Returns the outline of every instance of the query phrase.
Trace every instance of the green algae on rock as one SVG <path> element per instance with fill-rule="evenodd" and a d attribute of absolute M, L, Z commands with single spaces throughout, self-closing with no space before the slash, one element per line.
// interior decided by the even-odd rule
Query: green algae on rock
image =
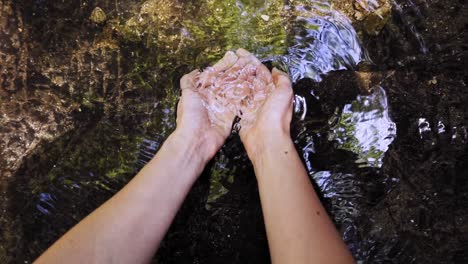
<path fill-rule="evenodd" d="M 286 50 L 286 39 L 284 10 L 285 6 L 283 1 L 242 1 L 242 2 L 219 0 L 212 0 L 206 2 L 203 7 L 202 26 L 211 29 L 211 35 L 215 34 L 224 40 L 224 47 L 220 46 L 221 50 L 233 50 L 239 48 L 244 48 L 261 58 L 285 54 Z"/>
<path fill-rule="evenodd" d="M 242 47 L 251 51 L 260 57 L 280 55 L 286 51 L 285 40 L 284 18 L 282 17 L 283 7 L 283 1 L 267 1 L 260 8 L 253 4 L 238 4 L 232 0 L 228 1 L 214 0 L 196 4 L 183 4 L 177 1 L 157 0 L 148 0 L 142 4 L 138 13 L 121 24 L 115 27 L 123 40 L 133 42 L 142 42 L 148 49 L 155 49 L 169 57 L 176 56 L 179 60 L 186 54 L 191 54 L 193 49 L 198 50 L 202 59 L 198 58 L 197 62 L 201 65 L 213 62 L 221 57 L 225 51 Z"/>

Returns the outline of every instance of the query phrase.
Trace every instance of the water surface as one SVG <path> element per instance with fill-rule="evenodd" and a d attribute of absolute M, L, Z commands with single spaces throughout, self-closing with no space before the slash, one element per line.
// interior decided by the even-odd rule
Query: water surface
<path fill-rule="evenodd" d="M 314 183 L 344 239 L 357 259 L 365 263 L 465 263 L 468 259 L 465 251 L 468 238 L 468 180 L 466 82 L 466 6 L 464 1 L 248 1 L 236 0 L 176 1 L 160 0 L 138 1 L 52 1 L 42 0 L 13 2 L 0 0 L 13 11 L 1 15 L 17 18 L 18 23 L 1 24 L 1 37 L 14 39 L 22 45 L 1 46 L 0 52 L 12 55 L 15 47 L 26 55 L 15 55 L 27 74 L 24 86 L 1 87 L 2 142 L 17 142 L 25 144 L 5 144 L 4 152 L 22 162 L 9 178 L 3 177 L 1 199 L 3 214 L 0 218 L 0 259 L 7 263 L 30 262 L 67 230 L 124 186 L 149 159 L 175 127 L 175 108 L 179 93 L 178 80 L 185 73 L 214 63 L 228 50 L 243 47 L 256 54 L 269 67 L 276 66 L 288 71 L 294 82 L 296 112 L 293 123 L 293 139 Z M 252 168 L 237 136 L 233 135 L 196 183 L 154 259 L 159 263 L 255 263 L 270 262 L 257 187 Z M 97 6 L 106 14 L 105 22 L 95 23 L 89 18 Z M 0 165 L 10 170 L 12 162 L 6 159 Z M 27 155 L 14 154 L 27 151 Z"/>

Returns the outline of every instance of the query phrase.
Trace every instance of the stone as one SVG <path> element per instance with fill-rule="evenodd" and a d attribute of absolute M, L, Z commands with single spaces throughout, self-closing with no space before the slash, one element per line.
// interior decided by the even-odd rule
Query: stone
<path fill-rule="evenodd" d="M 92 12 L 90 16 L 90 19 L 93 23 L 98 24 L 102 24 L 107 20 L 107 16 L 105 12 L 99 7 L 96 7 Z"/>
<path fill-rule="evenodd" d="M 336 0 L 332 0 L 331 3 L 332 8 L 339 11 L 345 15 L 352 20 L 353 25 L 357 31 L 363 31 L 370 35 L 376 35 L 380 33 L 380 32 L 390 19 L 392 10 L 392 4 L 390 0 L 376 0 L 372 1 L 368 0 L 350 1 Z"/>

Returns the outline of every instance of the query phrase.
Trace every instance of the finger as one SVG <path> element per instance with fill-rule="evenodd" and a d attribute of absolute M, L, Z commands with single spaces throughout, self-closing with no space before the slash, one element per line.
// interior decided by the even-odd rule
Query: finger
<path fill-rule="evenodd" d="M 187 98 L 194 95 L 197 92 L 195 91 L 191 88 L 186 88 L 188 89 L 182 89 L 181 98 L 180 102 L 181 101 L 183 100 L 183 98 Z"/>
<path fill-rule="evenodd" d="M 196 77 L 199 73 L 199 70 L 197 69 L 183 76 L 180 81 L 180 86 L 182 91 L 186 89 L 195 89 L 196 85 Z"/>
<path fill-rule="evenodd" d="M 239 67 L 243 67 L 247 65 L 248 64 L 257 65 L 261 64 L 260 60 L 257 58 L 251 53 L 244 49 L 240 48 L 236 51 L 236 53 L 239 57 L 239 59 L 235 66 Z"/>
<path fill-rule="evenodd" d="M 281 71 L 276 68 L 273 68 L 272 73 L 273 82 L 278 90 L 286 91 L 290 91 L 292 94 L 292 83 L 289 77 L 286 73 Z"/>
<path fill-rule="evenodd" d="M 230 51 L 228 51 L 221 60 L 214 65 L 213 64 L 213 68 L 217 71 L 224 71 L 230 68 L 238 61 L 238 57 L 234 52 Z"/>
<path fill-rule="evenodd" d="M 272 75 L 269 70 L 265 65 L 261 64 L 257 67 L 257 69 L 256 74 L 258 79 L 262 80 L 265 84 L 273 83 Z"/>
<path fill-rule="evenodd" d="M 229 135 L 231 133 L 233 122 L 235 118 L 236 115 L 232 112 L 228 110 L 227 111 L 223 113 L 218 117 L 221 119 L 221 123 L 218 124 L 218 126 L 224 133 L 222 134 L 226 136 Z"/>
<path fill-rule="evenodd" d="M 281 71 L 276 68 L 273 68 L 272 73 L 273 81 L 276 86 L 283 87 L 292 87 L 292 85 L 291 81 L 289 77 L 286 73 Z"/>
<path fill-rule="evenodd" d="M 242 48 L 239 48 L 236 52 L 236 54 L 240 57 L 247 57 L 252 55 L 251 53 L 246 50 Z"/>
<path fill-rule="evenodd" d="M 282 102 L 286 103 L 285 100 L 289 101 L 288 102 L 288 108 L 291 108 L 293 104 L 293 94 L 292 83 L 288 75 L 285 73 L 275 68 L 272 71 L 272 75 L 274 84 L 276 89 L 274 90 L 272 96 L 270 96 L 274 98 L 270 99 L 278 102 Z"/>

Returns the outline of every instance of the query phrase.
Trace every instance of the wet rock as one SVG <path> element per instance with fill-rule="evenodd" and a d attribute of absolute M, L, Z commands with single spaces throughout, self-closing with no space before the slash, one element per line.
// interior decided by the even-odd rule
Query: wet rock
<path fill-rule="evenodd" d="M 347 15 L 347 17 L 351 19 L 357 31 L 361 30 L 370 35 L 376 35 L 380 33 L 380 32 L 390 19 L 392 10 L 392 4 L 390 0 L 380 0 L 376 1 L 366 0 L 349 1 L 333 0 L 332 3 L 332 7 L 337 10 Z"/>
<path fill-rule="evenodd" d="M 226 50 L 244 48 L 261 57 L 284 54 L 285 50 L 285 41 L 286 37 L 283 26 L 282 10 L 283 5 L 282 1 L 268 1 L 263 4 L 246 2 L 236 4 L 236 1 L 212 1 L 195 4 L 184 4 L 179 1 L 155 0 L 149 0 L 142 3 L 140 10 L 133 16 L 121 24 L 114 25 L 118 35 L 125 41 L 136 42 L 143 42 L 145 46 L 166 55 L 170 59 L 177 58 L 179 65 L 186 55 L 197 51 L 197 61 L 202 65 L 210 64 L 221 58 Z M 262 13 L 256 12 L 257 8 L 264 11 Z M 193 23 L 201 18 L 202 23 Z M 191 56 L 186 60 L 192 60 Z"/>
<path fill-rule="evenodd" d="M 0 100 L 7 100 L 9 95 L 13 94 L 25 88 L 26 78 L 27 74 L 26 69 L 28 54 L 27 46 L 23 42 L 25 35 L 23 21 L 17 9 L 15 9 L 14 4 L 8 1 L 2 1 L 0 4 L 0 66 Z"/>
<path fill-rule="evenodd" d="M 364 94 L 368 94 L 372 92 L 372 88 L 376 86 L 376 85 L 380 85 L 385 79 L 390 77 L 394 75 L 394 71 L 381 72 L 375 71 L 371 72 L 367 71 L 356 71 L 355 74 L 356 79 L 359 85 L 360 90 Z"/>
<path fill-rule="evenodd" d="M 21 14 L 12 2 L 3 0 L 0 4 L 0 37 L 2 40 L 0 47 L 0 127 L 2 127 L 0 134 L 0 181 L 3 177 L 7 177 L 18 168 L 21 163 L 23 158 L 29 154 L 41 140 L 41 138 L 48 137 L 57 132 L 57 128 L 60 127 L 61 121 L 53 118 L 54 113 L 62 113 L 60 107 L 52 104 L 56 102 L 62 104 L 59 98 L 43 90 L 39 90 L 31 92 L 27 91 L 28 57 L 29 55 L 28 48 L 25 42 L 28 36 L 27 31 L 23 30 L 24 26 Z M 52 115 L 52 120 L 42 120 L 42 115 L 48 116 Z M 55 102 L 46 102 L 51 96 Z M 50 121 L 57 121 L 57 124 L 46 123 Z M 55 128 L 47 127 L 54 126 Z"/>
<path fill-rule="evenodd" d="M 102 24 L 107 20 L 107 16 L 105 12 L 99 7 L 96 7 L 92 12 L 89 19 L 94 23 L 97 24 Z"/>
<path fill-rule="evenodd" d="M 380 33 L 383 28 L 388 22 L 391 16 L 392 6 L 388 1 L 386 1 L 376 9 L 372 10 L 368 8 L 363 10 L 364 18 L 362 19 L 364 27 L 365 32 L 371 35 L 376 35 Z M 359 12 L 361 11 L 356 11 Z"/>
<path fill-rule="evenodd" d="M 1 103 L 0 112 L 4 114 L 0 119 L 0 126 L 2 127 L 0 143 L 0 147 L 1 151 L 0 155 L 2 163 L 1 170 L 2 176 L 7 177 L 11 176 L 20 166 L 24 158 L 31 154 L 39 145 L 53 140 L 74 127 L 70 113 L 78 107 L 75 105 L 69 105 L 59 97 L 49 91 L 38 90 L 29 94 L 27 98 L 10 97 L 13 101 Z"/>
<path fill-rule="evenodd" d="M 28 156 L 34 153 L 39 146 L 53 140 L 74 127 L 70 114 L 77 107 L 58 95 L 51 89 L 47 82 L 45 83 L 32 72 L 29 67 L 30 51 L 28 44 L 29 38 L 29 31 L 24 24 L 22 14 L 14 2 L 6 0 L 0 0 L 0 7 L 0 58 L 0 210 L 3 212 L 0 217 L 0 223 L 2 227 L 0 231 L 0 257 L 3 261 L 9 262 L 11 256 L 8 252 L 10 245 L 17 243 L 21 238 L 18 234 L 19 230 L 13 226 L 15 216 L 10 214 L 9 207 L 11 203 L 6 191 L 14 175 Z"/>

